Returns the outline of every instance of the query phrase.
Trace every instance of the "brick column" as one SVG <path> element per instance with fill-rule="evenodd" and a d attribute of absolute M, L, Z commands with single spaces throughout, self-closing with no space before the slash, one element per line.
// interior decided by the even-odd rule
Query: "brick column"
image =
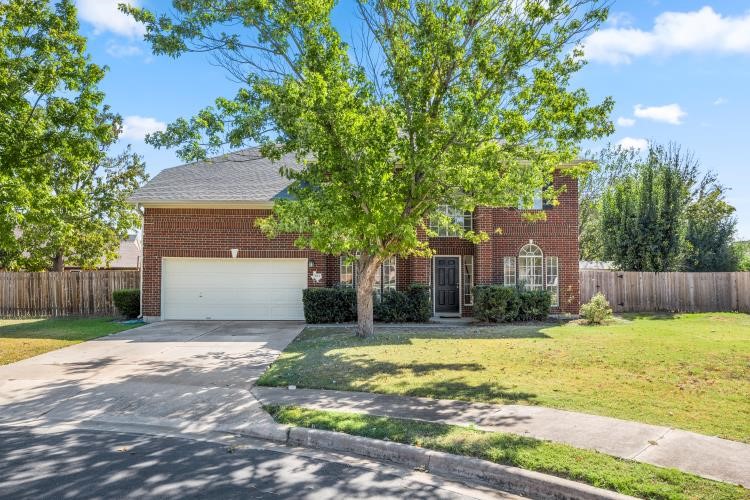
<path fill-rule="evenodd" d="M 476 231 L 483 231 L 489 235 L 490 239 L 475 246 L 475 285 L 482 285 L 492 284 L 494 274 L 493 270 L 495 263 L 494 253 L 492 240 L 494 233 L 493 213 L 491 208 L 483 207 L 477 207 L 474 214 L 474 227 Z"/>
<path fill-rule="evenodd" d="M 431 266 L 431 259 L 422 257 L 410 257 L 411 279 L 411 283 L 418 283 L 428 285 L 430 284 Z M 422 228 L 418 228 L 417 233 L 418 239 L 422 242 L 427 241 L 427 236 Z"/>

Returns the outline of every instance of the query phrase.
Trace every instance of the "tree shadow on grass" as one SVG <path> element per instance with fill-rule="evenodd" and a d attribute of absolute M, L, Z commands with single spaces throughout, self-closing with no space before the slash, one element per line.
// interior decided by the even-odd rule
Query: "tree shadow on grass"
<path fill-rule="evenodd" d="M 625 319 L 633 321 L 634 320 L 674 320 L 679 313 L 671 312 L 658 312 L 648 312 L 626 313 L 619 314 Z"/>
<path fill-rule="evenodd" d="M 480 363 L 442 362 L 427 362 L 413 361 L 406 363 L 371 359 L 367 354 L 346 354 L 332 353 L 326 350 L 316 352 L 310 359 L 305 351 L 288 352 L 285 356 L 275 362 L 259 381 L 258 385 L 275 386 L 295 385 L 301 388 L 397 394 L 406 396 L 473 401 L 534 404 L 537 394 L 517 390 L 496 381 L 473 383 L 461 376 L 460 372 L 482 372 L 485 368 Z M 382 376 L 395 379 L 386 390 L 378 380 Z M 437 378 L 429 377 L 436 372 L 448 372 L 456 375 Z"/>
<path fill-rule="evenodd" d="M 560 325 L 559 323 L 523 323 L 521 324 L 493 324 L 477 326 L 445 328 L 439 326 L 393 327 L 389 326 L 377 327 L 374 335 L 366 339 L 361 339 L 355 336 L 355 327 L 351 326 L 323 327 L 310 326 L 306 327 L 293 343 L 329 340 L 351 341 L 352 345 L 359 344 L 408 344 L 412 338 L 427 339 L 463 339 L 467 340 L 488 339 L 548 339 L 552 338 L 543 330 Z"/>

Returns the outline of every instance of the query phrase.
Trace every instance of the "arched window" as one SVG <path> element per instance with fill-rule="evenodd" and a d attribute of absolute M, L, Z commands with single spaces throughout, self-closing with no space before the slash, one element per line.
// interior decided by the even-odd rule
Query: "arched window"
<path fill-rule="evenodd" d="M 521 248 L 518 259 L 518 282 L 529 290 L 539 290 L 544 289 L 543 268 L 543 254 L 541 249 L 533 243 L 529 243 Z"/>

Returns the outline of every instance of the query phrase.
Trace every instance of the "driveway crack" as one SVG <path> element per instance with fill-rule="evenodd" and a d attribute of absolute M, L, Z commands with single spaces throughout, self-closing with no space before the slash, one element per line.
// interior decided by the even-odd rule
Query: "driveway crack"
<path fill-rule="evenodd" d="M 214 328 L 208 331 L 202 333 L 194 337 L 187 340 L 187 342 L 191 342 L 203 336 L 210 334 L 223 327 L 230 322 L 219 322 L 221 323 Z"/>
<path fill-rule="evenodd" d="M 656 439 L 652 441 L 648 441 L 648 444 L 641 450 L 631 457 L 631 459 L 636 460 L 646 451 L 654 446 L 657 446 L 662 439 L 674 429 L 668 427 L 665 432 Z"/>

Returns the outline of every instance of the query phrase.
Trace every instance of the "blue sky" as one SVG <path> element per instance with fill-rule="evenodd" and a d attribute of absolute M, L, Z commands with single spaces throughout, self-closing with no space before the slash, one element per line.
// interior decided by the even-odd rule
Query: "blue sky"
<path fill-rule="evenodd" d="M 614 0 L 608 23 L 586 42 L 586 53 L 590 63 L 575 78 L 574 84 L 586 88 L 595 101 L 609 95 L 614 97 L 616 105 L 612 118 L 616 125 L 616 133 L 599 143 L 584 144 L 586 148 L 597 149 L 610 142 L 642 148 L 647 139 L 661 142 L 673 141 L 693 151 L 705 168 L 718 172 L 720 181 L 730 188 L 727 200 L 738 209 L 738 239 L 750 239 L 750 134 L 750 1 L 634 0 Z M 219 96 L 232 96 L 237 87 L 206 55 L 190 55 L 175 59 L 153 56 L 141 38 L 143 29 L 116 10 L 117 3 L 125 0 L 77 0 L 83 33 L 89 38 L 89 50 L 94 61 L 110 67 L 102 86 L 113 109 L 126 117 L 123 144 L 131 143 L 134 149 L 145 157 L 150 175 L 181 162 L 172 151 L 155 149 L 143 142 L 143 135 L 181 116 L 190 116 Z M 337 8 L 336 24 L 343 33 L 349 33 L 351 25 L 355 24 L 346 1 Z M 168 7 L 167 2 L 154 0 L 129 1 L 160 11 Z"/>

